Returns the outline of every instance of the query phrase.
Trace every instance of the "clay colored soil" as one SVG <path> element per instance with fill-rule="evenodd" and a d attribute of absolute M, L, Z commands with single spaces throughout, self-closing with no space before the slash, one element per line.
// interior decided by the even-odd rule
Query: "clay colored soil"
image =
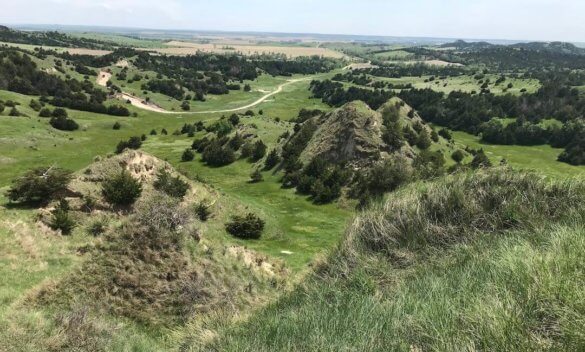
<path fill-rule="evenodd" d="M 110 72 L 105 71 L 101 71 L 98 73 L 98 77 L 96 79 L 96 83 L 101 86 L 106 87 L 107 83 L 110 79 L 112 75 Z"/>

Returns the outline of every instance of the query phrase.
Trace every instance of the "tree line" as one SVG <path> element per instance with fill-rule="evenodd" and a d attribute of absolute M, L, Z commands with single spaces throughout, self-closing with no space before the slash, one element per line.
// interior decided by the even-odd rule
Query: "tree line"
<path fill-rule="evenodd" d="M 543 82 L 543 86 L 535 93 L 518 96 L 509 94 L 497 95 L 491 93 L 475 94 L 457 91 L 446 94 L 429 89 L 409 89 L 396 93 L 386 90 L 352 87 L 345 89 L 341 83 L 329 81 L 313 81 L 310 86 L 313 96 L 332 106 L 338 107 L 355 100 L 363 100 L 373 109 L 377 109 L 390 98 L 397 95 L 415 109 L 425 121 L 430 122 L 456 130 L 460 130 L 477 135 L 482 133 L 485 141 L 493 143 L 531 145 L 547 143 L 557 147 L 570 148 L 558 159 L 574 164 L 582 164 L 584 158 L 582 154 L 585 136 L 579 127 L 585 115 L 585 100 L 578 91 L 566 83 L 577 79 L 564 71 L 552 75 L 553 79 Z M 562 128 L 550 127 L 546 128 L 539 125 L 542 120 L 553 118 L 565 124 Z M 506 126 L 491 121 L 495 117 L 506 117 L 519 118 L 516 123 Z"/>
<path fill-rule="evenodd" d="M 41 101 L 60 107 L 65 107 L 78 110 L 120 116 L 129 116 L 130 112 L 123 106 L 107 106 L 103 104 L 107 97 L 106 93 L 98 89 L 88 80 L 80 82 L 74 79 L 63 79 L 58 76 L 47 73 L 39 69 L 34 61 L 26 54 L 12 49 L 0 48 L 0 90 L 6 90 L 16 92 L 21 94 L 41 96 Z"/>

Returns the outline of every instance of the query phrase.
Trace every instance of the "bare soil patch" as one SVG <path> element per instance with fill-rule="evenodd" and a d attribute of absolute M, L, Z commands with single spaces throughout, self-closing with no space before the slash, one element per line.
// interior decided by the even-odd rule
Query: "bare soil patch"
<path fill-rule="evenodd" d="M 106 55 L 112 53 L 111 51 L 105 50 L 90 49 L 80 48 L 67 48 L 63 50 L 73 55 L 82 55 L 101 56 Z"/>
<path fill-rule="evenodd" d="M 101 71 L 98 73 L 98 77 L 96 79 L 96 83 L 101 86 L 106 87 L 107 85 L 107 83 L 110 79 L 112 75 L 110 72 L 105 71 Z"/>

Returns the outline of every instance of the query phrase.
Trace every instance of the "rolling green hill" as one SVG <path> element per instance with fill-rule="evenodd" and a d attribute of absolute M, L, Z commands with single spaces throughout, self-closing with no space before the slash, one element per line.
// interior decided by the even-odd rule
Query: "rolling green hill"
<path fill-rule="evenodd" d="M 0 343 L 0 351 L 504 351 L 577 351 L 585 349 L 585 301 L 583 297 L 585 234 L 585 167 L 557 161 L 565 146 L 579 157 L 583 100 L 575 86 L 585 83 L 581 69 L 566 70 L 560 66 L 582 60 L 569 45 L 534 43 L 505 47 L 461 41 L 438 48 L 355 43 L 323 43 L 363 57 L 398 60 L 402 63 L 361 63 L 367 68 L 352 70 L 346 61 L 316 57 L 288 59 L 280 55 L 226 55 L 199 53 L 189 56 L 166 56 L 123 47 L 155 48 L 164 42 L 106 34 L 19 33 L 0 26 L 0 40 L 12 41 L 13 48 L 0 47 Z M 541 141 L 527 145 L 498 145 L 482 142 L 482 132 L 489 121 L 515 127 L 518 141 Z M 452 59 L 455 54 L 469 57 L 465 66 L 406 64 L 404 60 Z M 35 192 L 13 191 L 27 181 L 44 192 L 39 203 L 22 201 Z M 69 47 L 115 50 L 110 54 L 99 56 L 66 54 Z M 55 193 L 45 184 L 61 171 L 67 175 L 67 186 Z M 110 200 L 136 188 L 139 182 L 141 191 L 130 204 L 115 204 Z M 522 67 L 522 57 L 512 57 L 510 66 L 499 67 L 509 52 L 527 52 L 532 66 Z M 544 71 L 534 68 L 551 56 L 558 59 Z M 43 44 L 59 49 L 54 51 L 33 49 Z M 120 174 L 114 188 L 107 185 Z"/>
<path fill-rule="evenodd" d="M 585 249 L 583 219 L 585 189 L 582 181 L 551 183 L 531 174 L 519 174 L 506 170 L 492 170 L 473 174 L 459 174 L 431 183 L 414 185 L 392 195 L 385 203 L 366 210 L 356 216 L 337 249 L 327 260 L 321 262 L 306 281 L 247 321 L 221 330 L 216 340 L 200 348 L 227 351 L 321 350 L 415 351 L 508 350 L 581 350 L 585 345 L 585 338 L 582 331 L 585 304 L 580 293 L 585 280 L 580 252 Z"/>

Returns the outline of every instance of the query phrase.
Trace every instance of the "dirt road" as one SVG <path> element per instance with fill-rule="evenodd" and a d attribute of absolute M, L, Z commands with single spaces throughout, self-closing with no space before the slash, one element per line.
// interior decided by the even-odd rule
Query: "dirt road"
<path fill-rule="evenodd" d="M 288 81 L 279 85 L 276 90 L 269 92 L 257 100 L 252 103 L 242 106 L 236 108 L 219 110 L 195 111 L 192 112 L 188 111 L 183 111 L 179 112 L 166 110 L 152 103 L 147 102 L 142 98 L 123 92 L 116 95 L 118 99 L 130 102 L 131 105 L 145 110 L 167 114 L 180 114 L 185 115 L 204 114 L 223 113 L 234 112 L 251 108 L 260 104 L 273 96 L 282 92 L 284 87 L 291 84 L 302 81 L 310 80 L 314 77 L 306 77 L 306 78 L 286 80 Z M 110 78 L 111 74 L 105 71 L 100 71 L 97 78 L 97 84 L 105 87 L 107 82 Z"/>

